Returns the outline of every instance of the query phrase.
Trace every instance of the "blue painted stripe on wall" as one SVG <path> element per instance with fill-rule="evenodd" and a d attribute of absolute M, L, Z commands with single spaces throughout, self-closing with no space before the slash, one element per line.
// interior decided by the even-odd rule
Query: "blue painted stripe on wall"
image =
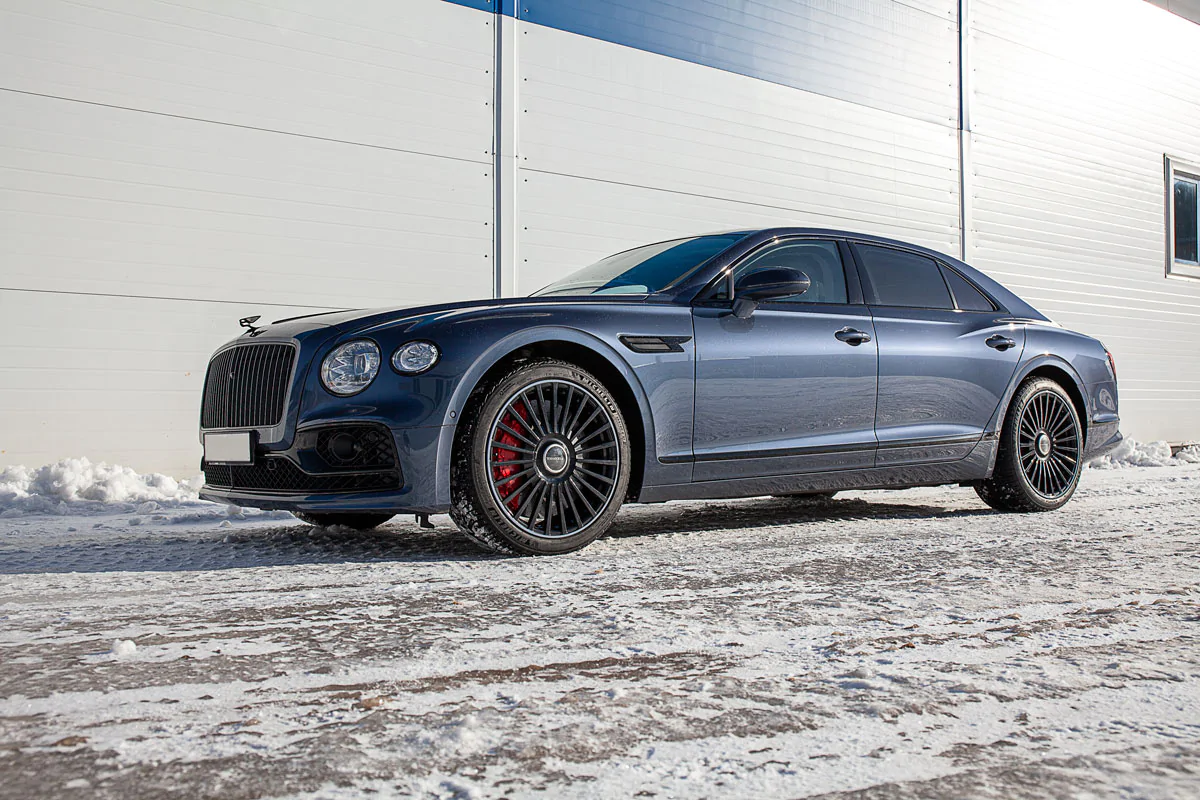
<path fill-rule="evenodd" d="M 514 15 L 527 22 L 827 96 L 834 97 L 944 125 L 958 124 L 957 21 L 888 0 L 856 0 L 842 6 L 823 0 L 491 0 L 500 5 L 500 12 Z M 480 0 L 448 0 L 470 6 Z"/>
<path fill-rule="evenodd" d="M 823 28 L 810 5 L 790 0 L 554 0 L 522 0 L 520 18 L 530 22 L 796 88 L 807 89 L 812 79 L 807 79 L 800 59 L 792 56 Z"/>
<path fill-rule="evenodd" d="M 496 4 L 495 0 L 444 0 L 447 2 L 468 7 L 491 12 L 496 11 Z M 507 12 L 511 15 L 511 11 Z"/>

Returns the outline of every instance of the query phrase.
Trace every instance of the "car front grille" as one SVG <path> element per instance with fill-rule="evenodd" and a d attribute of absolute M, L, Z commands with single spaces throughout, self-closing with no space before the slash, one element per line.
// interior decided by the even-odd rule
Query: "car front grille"
<path fill-rule="evenodd" d="M 268 494 L 311 494 L 370 491 L 379 491 L 400 488 L 400 475 L 397 469 L 358 473 L 322 474 L 307 473 L 285 457 L 265 457 L 250 465 L 221 465 L 205 464 L 204 469 L 206 485 L 210 487 Z"/>
<path fill-rule="evenodd" d="M 296 356 L 294 347 L 288 344 L 270 343 L 238 344 L 217 354 L 210 362 L 205 383 L 200 427 L 207 429 L 274 426 L 283 418 L 285 400 Z"/>

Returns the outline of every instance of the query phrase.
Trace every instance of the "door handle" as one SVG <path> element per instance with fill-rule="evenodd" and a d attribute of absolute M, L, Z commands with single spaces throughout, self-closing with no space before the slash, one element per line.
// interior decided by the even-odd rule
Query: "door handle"
<path fill-rule="evenodd" d="M 998 334 L 988 337 L 985 343 L 990 347 L 1002 352 L 1017 345 L 1014 339 Z"/>
<path fill-rule="evenodd" d="M 871 341 L 871 336 L 865 332 L 849 327 L 845 327 L 834 334 L 837 339 L 853 346 L 857 346 L 863 343 Z"/>

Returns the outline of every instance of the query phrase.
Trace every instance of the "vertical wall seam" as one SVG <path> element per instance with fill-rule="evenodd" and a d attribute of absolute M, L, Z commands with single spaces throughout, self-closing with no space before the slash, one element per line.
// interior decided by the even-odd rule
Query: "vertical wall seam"
<path fill-rule="evenodd" d="M 959 112 L 958 116 L 959 170 L 960 257 L 964 262 L 973 258 L 970 235 L 973 220 L 972 197 L 973 190 L 971 153 L 972 135 L 971 101 L 970 14 L 970 0 L 958 0 L 958 18 Z"/>
<path fill-rule="evenodd" d="M 494 31 L 492 113 L 493 119 L 493 159 L 492 172 L 493 206 L 493 254 L 493 298 L 502 297 L 502 207 L 502 186 L 501 179 L 502 163 L 502 129 L 501 104 L 503 100 L 502 81 L 502 26 L 499 14 L 493 14 L 492 19 Z"/>
<path fill-rule="evenodd" d="M 495 232 L 495 275 L 494 292 L 497 297 L 517 294 L 519 285 L 520 246 L 518 210 L 519 202 L 520 166 L 519 146 L 521 81 L 519 56 L 521 32 L 518 17 L 498 13 L 493 15 L 496 32 L 494 62 L 495 73 L 493 99 L 494 149 L 493 171 Z"/>
<path fill-rule="evenodd" d="M 493 68 L 493 188 L 494 296 L 498 298 L 517 291 L 519 264 L 519 245 L 517 212 L 519 159 L 518 151 L 520 71 L 518 58 L 520 33 L 516 17 L 499 12 L 491 15 L 495 30 Z"/>

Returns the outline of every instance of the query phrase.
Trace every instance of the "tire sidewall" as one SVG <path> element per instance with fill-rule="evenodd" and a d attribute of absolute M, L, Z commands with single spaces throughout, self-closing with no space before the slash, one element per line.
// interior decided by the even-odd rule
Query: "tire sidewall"
<path fill-rule="evenodd" d="M 493 387 L 479 408 L 470 433 L 470 485 L 468 491 L 485 524 L 512 550 L 525 554 L 560 554 L 580 549 L 602 535 L 610 526 L 619 511 L 628 490 L 632 456 L 627 426 L 615 398 L 594 376 L 582 369 L 562 362 L 535 362 L 513 371 Z M 550 539 L 533 536 L 513 525 L 499 508 L 491 490 L 491 477 L 489 471 L 489 440 L 493 422 L 517 390 L 542 380 L 568 380 L 589 391 L 609 414 L 615 429 L 620 464 L 613 492 L 604 511 L 584 530 L 572 535 Z"/>

